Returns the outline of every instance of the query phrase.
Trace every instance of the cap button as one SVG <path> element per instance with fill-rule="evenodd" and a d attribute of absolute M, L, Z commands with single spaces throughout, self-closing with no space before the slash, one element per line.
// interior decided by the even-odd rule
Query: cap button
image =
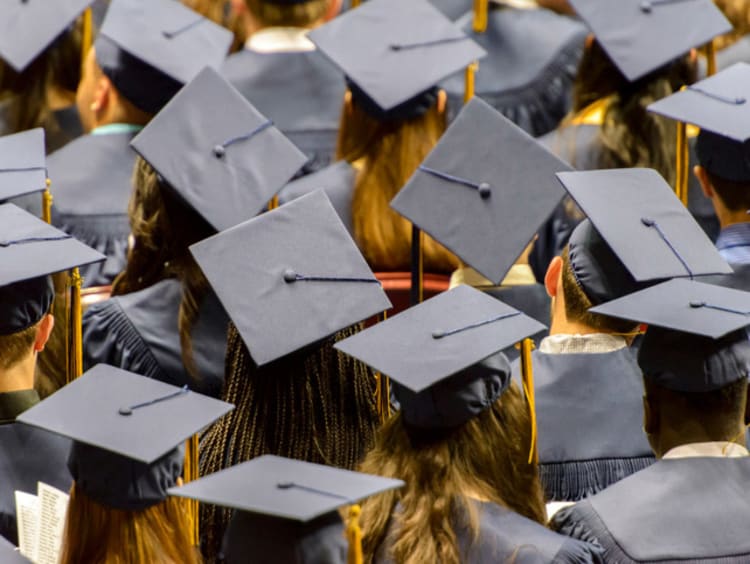
<path fill-rule="evenodd" d="M 479 194 L 482 199 L 486 199 L 490 197 L 491 195 L 491 189 L 490 184 L 486 182 L 483 182 L 478 185 L 478 188 Z"/>
<path fill-rule="evenodd" d="M 642 12 L 647 13 L 651 13 L 652 11 L 653 6 L 651 1 L 649 0 L 643 0 L 640 4 L 640 8 Z"/>
<path fill-rule="evenodd" d="M 222 145 L 216 145 L 213 149 L 214 156 L 220 159 L 224 157 L 226 153 L 225 147 Z"/>
<path fill-rule="evenodd" d="M 279 482 L 281 483 L 277 483 L 277 488 L 280 489 L 291 489 L 295 485 L 291 482 Z"/>
<path fill-rule="evenodd" d="M 132 415 L 132 409 L 128 407 L 120 407 L 118 411 L 119 414 L 124 416 L 128 416 Z"/>
<path fill-rule="evenodd" d="M 443 331 L 433 331 L 432 334 L 433 339 L 440 339 L 444 337 L 445 336 L 445 332 Z"/>
<path fill-rule="evenodd" d="M 695 301 L 691 301 L 689 305 L 690 305 L 691 308 L 701 308 L 705 306 L 706 304 L 705 302 Z"/>
<path fill-rule="evenodd" d="M 291 283 L 296 282 L 298 278 L 297 274 L 294 270 L 290 269 L 288 269 L 284 271 L 283 278 L 286 283 Z"/>

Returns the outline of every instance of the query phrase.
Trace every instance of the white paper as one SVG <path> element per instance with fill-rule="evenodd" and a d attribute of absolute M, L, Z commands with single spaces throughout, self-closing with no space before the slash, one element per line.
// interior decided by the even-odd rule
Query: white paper
<path fill-rule="evenodd" d="M 546 508 L 547 516 L 548 521 L 551 520 L 554 515 L 559 511 L 569 506 L 574 505 L 574 502 L 558 502 L 554 501 L 546 504 Z"/>
<path fill-rule="evenodd" d="M 20 550 L 23 555 L 36 564 L 58 564 L 64 528 L 69 495 L 49 485 L 39 482 L 37 488 L 37 496 L 16 490 L 15 495 Z"/>
<path fill-rule="evenodd" d="M 18 533 L 19 539 L 19 550 L 26 558 L 34 560 L 36 552 L 39 518 L 39 504 L 37 496 L 19 491 L 15 491 L 15 497 Z"/>

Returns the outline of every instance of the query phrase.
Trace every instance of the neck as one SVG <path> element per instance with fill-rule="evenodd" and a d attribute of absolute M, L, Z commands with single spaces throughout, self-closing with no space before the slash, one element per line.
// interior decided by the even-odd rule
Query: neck
<path fill-rule="evenodd" d="M 550 335 L 562 334 L 585 335 L 606 332 L 601 330 L 593 328 L 585 324 L 568 319 L 565 309 L 565 301 L 563 295 L 559 295 L 552 299 L 551 314 L 551 320 L 549 332 Z"/>
<path fill-rule="evenodd" d="M 717 217 L 719 221 L 721 229 L 723 229 L 732 225 L 746 223 L 750 223 L 750 217 L 747 212 L 747 210 L 743 210 L 738 212 L 732 212 L 728 210 L 721 214 L 717 213 Z"/>
<path fill-rule="evenodd" d="M 711 432 L 711 429 L 705 427 L 697 421 L 689 421 L 685 422 L 681 422 L 680 428 L 668 427 L 655 437 L 651 437 L 652 448 L 657 458 L 661 458 L 668 452 L 674 448 L 688 444 L 712 442 L 724 442 L 735 443 L 746 448 L 746 429 L 743 425 L 738 424 L 734 432 L 730 434 Z"/>
<path fill-rule="evenodd" d="M 36 352 L 28 356 L 21 361 L 6 369 L 0 370 L 0 393 L 12 392 L 33 389 L 34 385 L 34 376 L 36 361 Z"/>

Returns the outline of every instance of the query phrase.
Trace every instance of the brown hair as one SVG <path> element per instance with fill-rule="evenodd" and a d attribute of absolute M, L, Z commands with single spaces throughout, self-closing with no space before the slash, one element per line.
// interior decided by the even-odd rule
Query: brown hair
<path fill-rule="evenodd" d="M 569 255 L 569 247 L 566 245 L 561 254 L 562 262 L 562 288 L 565 300 L 565 312 L 568 320 L 582 324 L 599 331 L 611 333 L 630 333 L 636 330 L 639 325 L 629 321 L 588 312 L 594 305 L 577 282 L 571 266 Z"/>
<path fill-rule="evenodd" d="M 189 521 L 187 517 L 186 500 L 170 497 L 158 504 L 141 511 L 128 511 L 109 508 L 94 501 L 74 484 L 71 489 L 63 540 L 60 564 L 142 564 L 146 563 L 161 564 L 198 564 L 201 559 L 196 549 L 191 546 Z"/>
<path fill-rule="evenodd" d="M 0 101 L 9 101 L 8 124 L 10 132 L 18 132 L 37 127 L 47 127 L 47 136 L 60 133 L 59 127 L 52 117 L 52 111 L 48 104 L 48 94 L 52 88 L 59 88 L 74 94 L 80 81 L 81 63 L 81 25 L 80 21 L 72 30 L 64 33 L 59 37 L 21 72 L 17 72 L 6 62 L 0 59 Z"/>
<path fill-rule="evenodd" d="M 175 191 L 159 178 L 155 170 L 142 158 L 137 157 L 133 178 L 134 191 L 130 200 L 129 215 L 134 244 L 130 251 L 125 269 L 115 280 L 113 286 L 113 296 L 139 291 L 167 278 L 176 277 L 182 284 L 182 297 L 179 309 L 178 323 L 183 363 L 191 376 L 198 377 L 192 354 L 191 332 L 203 300 L 210 289 L 208 282 L 189 251 L 189 246 L 214 234 L 214 230 L 205 219 L 181 198 Z"/>
<path fill-rule="evenodd" d="M 713 188 L 723 204 L 731 211 L 735 212 L 750 209 L 750 183 L 725 180 L 706 170 L 706 173 Z"/>
<path fill-rule="evenodd" d="M 241 50 L 246 40 L 246 34 L 244 26 L 239 18 L 232 12 L 230 0 L 182 0 L 183 4 L 189 7 L 206 18 L 224 27 L 233 33 L 234 37 L 230 52 L 235 52 Z"/>
<path fill-rule="evenodd" d="M 411 223 L 390 208 L 390 203 L 434 146 L 447 127 L 445 115 L 435 105 L 422 116 L 403 121 L 379 121 L 366 114 L 355 102 L 343 109 L 338 141 L 337 158 L 353 163 L 358 160 L 363 164 L 355 183 L 352 208 L 354 236 L 367 261 L 374 270 L 408 270 L 411 263 Z M 423 248 L 425 270 L 436 272 L 451 272 L 459 265 L 456 257 L 430 237 L 425 236 Z"/>
<path fill-rule="evenodd" d="M 221 398 L 237 407 L 207 431 L 201 442 L 200 474 L 206 475 L 264 454 L 271 454 L 353 470 L 372 443 L 379 422 L 375 401 L 375 381 L 368 367 L 332 348 L 335 342 L 355 333 L 358 328 L 348 328 L 330 338 L 261 367 L 255 364 L 235 327 L 231 324 L 228 337 L 225 388 Z M 205 553 L 209 558 L 218 551 L 230 515 L 229 511 L 209 505 L 201 505 L 201 528 Z"/>
<path fill-rule="evenodd" d="M 720 49 L 727 47 L 734 43 L 745 35 L 750 34 L 750 0 L 714 0 L 715 4 L 724 14 L 733 26 L 733 30 L 726 34 L 715 39 L 716 47 Z"/>
<path fill-rule="evenodd" d="M 470 531 L 477 537 L 479 516 L 470 498 L 476 497 L 501 505 L 541 524 L 546 522 L 545 508 L 536 465 L 527 464 L 528 448 L 531 440 L 530 419 L 527 407 L 517 386 L 513 385 L 488 409 L 459 428 L 446 431 L 433 430 L 417 432 L 406 425 L 399 413 L 388 421 L 378 433 L 375 446 L 360 467 L 360 471 L 405 480 L 405 488 L 371 497 L 363 503 L 360 521 L 364 533 L 363 546 L 366 561 L 371 562 L 387 536 L 393 539 L 391 551 L 387 556 L 398 564 L 416 564 L 424 562 L 457 563 L 462 561 L 455 530 L 455 515 L 467 514 Z M 400 507 L 394 515 L 397 503 Z"/>
<path fill-rule="evenodd" d="M 247 6 L 255 18 L 261 25 L 269 27 L 277 26 L 306 27 L 310 26 L 322 19 L 326 14 L 329 8 L 329 0 L 309 0 L 304 2 L 292 4 L 284 4 L 259 0 L 245 0 Z"/>
<path fill-rule="evenodd" d="M 41 321 L 27 328 L 13 334 L 0 336 L 0 369 L 6 370 L 12 367 L 26 357 L 30 352 L 35 340 Z"/>
<path fill-rule="evenodd" d="M 647 111 L 647 107 L 653 102 L 672 94 L 685 84 L 691 84 L 695 79 L 695 65 L 691 63 L 688 57 L 684 57 L 633 82 L 628 81 L 610 59 L 598 42 L 594 41 L 584 52 L 573 88 L 573 112 L 580 112 L 595 101 L 610 97 L 610 101 L 605 110 L 599 134 L 599 140 L 603 148 L 597 164 L 598 168 L 620 168 L 643 167 L 656 169 L 671 185 L 675 179 L 675 152 L 676 126 L 674 121 Z"/>

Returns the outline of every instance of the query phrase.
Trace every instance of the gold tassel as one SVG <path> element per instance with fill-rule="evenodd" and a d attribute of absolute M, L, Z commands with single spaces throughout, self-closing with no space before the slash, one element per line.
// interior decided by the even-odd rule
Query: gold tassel
<path fill-rule="evenodd" d="M 535 346 L 533 340 L 529 339 L 525 339 L 520 343 L 521 355 L 521 366 L 523 387 L 530 413 L 531 429 L 531 442 L 528 460 L 529 464 L 538 464 L 537 436 L 537 431 L 535 405 L 535 394 L 531 352 Z"/>
<path fill-rule="evenodd" d="M 83 13 L 82 39 L 81 40 L 81 68 L 83 72 L 87 55 L 92 45 L 93 39 L 93 18 L 91 9 L 89 6 Z"/>
<path fill-rule="evenodd" d="M 475 61 L 466 67 L 465 74 L 465 83 L 464 104 L 468 103 L 475 95 L 476 76 L 479 66 L 478 62 Z"/>
<path fill-rule="evenodd" d="M 351 0 L 350 9 L 355 8 L 359 6 L 361 2 L 361 0 Z"/>
<path fill-rule="evenodd" d="M 424 300 L 424 233 L 420 228 L 419 233 L 419 244 L 418 267 L 418 303 L 422 303 Z"/>
<path fill-rule="evenodd" d="M 482 33 L 486 31 L 488 22 L 488 13 L 489 5 L 488 7 L 489 0 L 474 0 L 474 8 L 473 31 L 477 33 Z"/>
<path fill-rule="evenodd" d="M 199 438 L 197 434 L 187 440 L 183 476 L 183 480 L 186 484 L 199 479 Z M 199 546 L 200 541 L 199 520 L 199 505 L 197 500 L 187 500 L 188 518 L 190 525 L 190 532 L 191 542 L 193 546 Z"/>
<path fill-rule="evenodd" d="M 375 373 L 376 387 L 375 395 L 376 403 L 376 407 L 381 424 L 386 422 L 391 416 L 390 391 L 390 381 L 388 377 L 378 372 Z M 383 311 L 379 316 L 378 323 L 387 320 L 387 311 Z"/>
<path fill-rule="evenodd" d="M 46 180 L 46 188 L 42 196 L 42 218 L 46 223 L 51 224 L 51 215 L 52 211 L 53 197 L 50 189 L 51 185 L 51 181 L 48 177 Z"/>
<path fill-rule="evenodd" d="M 278 208 L 279 206 L 279 200 L 278 195 L 275 195 L 269 202 L 268 206 L 268 210 L 270 211 Z"/>
<path fill-rule="evenodd" d="M 348 543 L 348 553 L 347 564 L 363 564 L 362 533 L 359 522 L 359 518 L 361 513 L 361 509 L 359 505 L 352 505 L 349 510 L 349 517 L 346 530 L 346 535 Z"/>
<path fill-rule="evenodd" d="M 683 122 L 677 122 L 677 128 L 676 151 L 676 159 L 675 192 L 680 201 L 687 207 L 688 203 L 689 156 L 688 147 L 687 125 Z M 680 91 L 683 91 L 687 88 L 683 86 Z"/>
<path fill-rule="evenodd" d="M 706 44 L 704 49 L 707 65 L 707 76 L 709 77 L 714 75 L 717 71 L 717 65 L 715 44 L 713 40 Z"/>
<path fill-rule="evenodd" d="M 70 362 L 68 374 L 68 384 L 83 374 L 82 322 L 81 290 L 83 281 L 78 268 L 72 270 L 69 280 L 70 292 L 70 318 L 71 342 Z"/>

